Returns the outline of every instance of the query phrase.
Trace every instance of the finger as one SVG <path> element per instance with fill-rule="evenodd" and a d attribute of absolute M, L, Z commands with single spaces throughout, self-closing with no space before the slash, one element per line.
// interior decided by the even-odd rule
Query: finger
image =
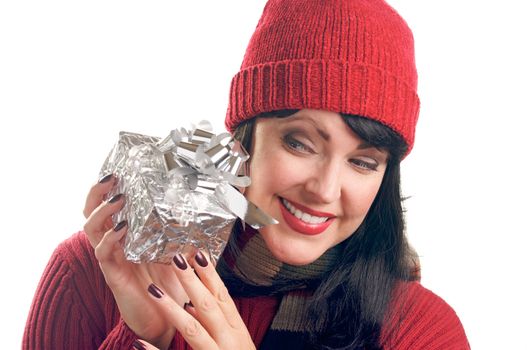
<path fill-rule="evenodd" d="M 198 277 L 192 268 L 188 264 L 185 259 L 181 254 L 177 254 L 174 258 L 174 262 L 176 266 L 176 274 L 189 297 L 196 311 L 197 318 L 214 339 L 219 339 L 225 332 L 224 326 L 226 319 L 223 312 L 216 299 Z"/>
<path fill-rule="evenodd" d="M 245 329 L 246 327 L 233 300 L 230 295 L 221 278 L 218 274 L 214 266 L 211 262 L 201 250 L 198 250 L 192 262 L 192 264 L 201 281 L 214 297 L 216 300 L 223 313 L 225 318 L 230 326 L 236 329 Z"/>
<path fill-rule="evenodd" d="M 110 230 L 106 232 L 98 244 L 95 248 L 95 255 L 100 264 L 102 270 L 105 275 L 111 275 L 113 271 L 120 275 L 129 270 L 123 269 L 123 264 L 131 262 L 127 261 L 122 247 L 120 241 L 126 233 L 128 228 L 126 219 L 117 224 Z M 145 264 L 133 264 L 134 268 L 134 275 L 135 279 L 144 285 L 150 284 L 153 281 L 147 267 L 153 264 L 143 263 Z M 115 287 L 116 283 L 107 278 L 107 282 L 113 290 Z M 130 286 L 125 286 L 128 290 Z"/>
<path fill-rule="evenodd" d="M 126 260 L 120 241 L 126 233 L 127 229 L 126 221 L 122 221 L 104 235 L 99 243 L 95 248 L 95 255 L 108 285 L 116 295 L 124 295 L 133 300 L 140 300 L 144 298 L 145 292 L 142 286 L 151 283 L 151 279 L 146 270 L 139 267 L 148 264 L 134 264 Z M 130 265 L 134 267 L 133 272 L 128 268 Z"/>
<path fill-rule="evenodd" d="M 174 272 L 174 268 L 170 265 L 152 263 L 142 264 L 145 265 L 149 275 L 150 279 L 149 283 L 152 282 L 161 287 L 178 305 L 182 305 L 189 300 L 188 296 L 176 275 Z"/>
<path fill-rule="evenodd" d="M 149 284 L 148 291 L 150 296 L 162 305 L 162 308 L 167 318 L 176 328 L 194 350 L 199 350 L 218 349 L 218 347 L 211 336 L 201 324 L 159 288 L 154 284 Z"/>
<path fill-rule="evenodd" d="M 116 182 L 117 179 L 111 174 L 107 174 L 109 175 L 102 176 L 95 185 L 92 186 L 90 190 L 86 199 L 85 206 L 83 212 L 85 218 L 88 218 L 91 214 L 103 201 L 105 196 L 112 188 Z"/>
<path fill-rule="evenodd" d="M 126 267 L 127 262 L 120 241 L 126 233 L 127 229 L 126 221 L 123 221 L 114 226 L 114 228 L 106 232 L 94 250 L 95 256 L 98 262 L 107 284 L 114 293 L 114 295 L 121 293 L 126 289 L 126 294 L 130 297 L 134 289 L 130 283 L 133 276 L 130 269 Z M 143 289 L 135 283 L 136 287 L 135 290 L 141 291 Z"/>
<path fill-rule="evenodd" d="M 94 247 L 98 244 L 105 232 L 109 229 L 108 225 L 111 221 L 111 216 L 120 210 L 123 206 L 125 201 L 122 194 L 117 194 L 97 207 L 88 218 L 84 226 L 84 229 L 92 246 Z"/>
<path fill-rule="evenodd" d="M 125 234 L 127 230 L 127 221 L 122 221 L 117 224 L 110 230 L 105 233 L 95 248 L 95 255 L 98 261 L 102 264 L 115 261 L 116 256 L 123 258 L 119 260 L 124 260 L 124 255 L 121 247 L 119 242 Z"/>

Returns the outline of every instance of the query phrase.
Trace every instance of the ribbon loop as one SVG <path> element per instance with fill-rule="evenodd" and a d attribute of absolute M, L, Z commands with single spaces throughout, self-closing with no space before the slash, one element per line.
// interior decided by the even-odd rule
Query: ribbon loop
<path fill-rule="evenodd" d="M 203 121 L 191 130 L 181 128 L 172 130 L 168 136 L 162 139 L 138 134 L 121 132 L 119 141 L 110 153 L 101 170 L 101 174 L 114 173 L 120 180 L 110 194 L 123 193 L 129 198 L 122 210 L 113 217 L 115 223 L 126 219 L 130 223 L 124 246 L 126 259 L 136 262 L 154 262 L 169 263 L 174 255 L 185 250 L 189 244 L 207 251 L 213 260 L 217 260 L 222 252 L 237 217 L 257 229 L 266 225 L 278 223 L 275 219 L 266 214 L 245 198 L 236 188 L 250 186 L 250 180 L 246 173 L 246 162 L 250 157 L 241 144 L 227 133 L 214 134 L 208 122 Z"/>

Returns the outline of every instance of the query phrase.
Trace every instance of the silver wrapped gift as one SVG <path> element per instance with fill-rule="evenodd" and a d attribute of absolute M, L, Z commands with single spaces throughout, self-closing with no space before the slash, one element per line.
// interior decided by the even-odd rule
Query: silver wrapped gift
<path fill-rule="evenodd" d="M 149 262 L 170 263 L 173 256 L 188 250 L 203 249 L 214 261 L 219 258 L 227 242 L 235 221 L 238 217 L 256 229 L 278 222 L 246 199 L 235 187 L 246 187 L 251 183 L 244 170 L 248 155 L 239 142 L 226 133 L 214 135 L 208 122 L 202 122 L 190 130 L 183 129 L 173 130 L 165 139 L 127 132 L 120 132 L 119 140 L 108 156 L 101 170 L 101 176 L 112 173 L 119 179 L 109 196 L 119 193 L 125 194 L 125 204 L 123 209 L 113 217 L 114 224 L 124 220 L 128 220 L 128 232 L 124 241 L 124 251 L 127 259 L 134 262 Z"/>

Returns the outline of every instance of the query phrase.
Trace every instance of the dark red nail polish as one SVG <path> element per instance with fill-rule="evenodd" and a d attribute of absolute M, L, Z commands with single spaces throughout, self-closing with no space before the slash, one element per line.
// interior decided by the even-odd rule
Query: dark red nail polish
<path fill-rule="evenodd" d="M 112 174 L 108 174 L 103 176 L 98 180 L 98 183 L 105 183 L 109 181 L 109 179 L 110 181 L 113 175 Z"/>
<path fill-rule="evenodd" d="M 180 254 L 178 254 L 174 256 L 173 260 L 176 265 L 179 269 L 184 270 L 187 268 L 187 264 L 182 255 Z"/>
<path fill-rule="evenodd" d="M 204 254 L 199 250 L 195 256 L 195 260 L 198 264 L 198 265 L 202 267 L 206 267 L 208 264 L 208 262 Z"/>
<path fill-rule="evenodd" d="M 123 195 L 121 194 L 117 194 L 113 196 L 107 201 L 110 203 L 114 203 L 118 201 L 122 198 Z"/>
<path fill-rule="evenodd" d="M 127 222 L 128 221 L 124 220 L 120 222 L 114 226 L 113 230 L 116 232 L 120 231 L 125 225 L 126 227 Z"/>
<path fill-rule="evenodd" d="M 161 289 L 160 289 L 153 283 L 149 285 L 148 289 L 149 293 L 153 295 L 153 296 L 157 298 L 161 298 L 164 294 Z"/>
<path fill-rule="evenodd" d="M 139 350 L 146 350 L 146 348 L 142 343 L 137 340 L 135 340 L 133 344 L 134 349 Z"/>

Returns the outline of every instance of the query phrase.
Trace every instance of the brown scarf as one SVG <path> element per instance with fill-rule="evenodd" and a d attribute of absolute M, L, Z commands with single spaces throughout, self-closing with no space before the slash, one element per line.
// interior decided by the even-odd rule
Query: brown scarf
<path fill-rule="evenodd" d="M 276 259 L 267 248 L 265 243 L 260 233 L 248 226 L 244 231 L 240 223 L 235 230 L 228 247 L 218 263 L 218 269 L 230 292 L 234 296 L 283 295 L 277 312 L 270 327 L 270 331 L 301 332 L 306 332 L 307 307 L 313 291 L 318 285 L 322 278 L 331 271 L 339 257 L 342 249 L 342 244 L 330 249 L 314 262 L 303 266 L 295 266 L 284 263 Z"/>

